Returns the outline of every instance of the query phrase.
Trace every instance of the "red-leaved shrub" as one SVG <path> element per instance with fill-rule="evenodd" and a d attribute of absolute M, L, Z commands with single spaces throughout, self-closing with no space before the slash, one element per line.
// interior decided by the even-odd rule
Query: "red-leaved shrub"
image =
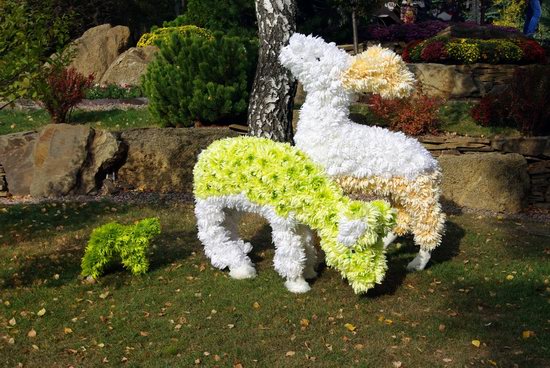
<path fill-rule="evenodd" d="M 91 87 L 94 79 L 93 74 L 86 77 L 81 74 L 74 68 L 50 67 L 47 72 L 48 73 L 45 79 L 45 87 L 41 97 L 41 101 L 51 117 L 53 123 L 68 123 L 67 117 L 72 110 L 84 97 L 87 89 Z"/>
<path fill-rule="evenodd" d="M 486 126 L 514 126 L 525 135 L 550 135 L 550 77 L 545 66 L 534 65 L 524 69 L 517 69 L 509 86 L 501 92 L 483 97 L 477 105 L 472 108 L 471 115 L 479 124 Z"/>
<path fill-rule="evenodd" d="M 481 98 L 478 104 L 472 108 L 470 113 L 473 119 L 478 123 L 483 126 L 489 126 L 498 119 L 499 121 L 498 113 L 495 109 L 495 99 L 492 95 L 488 95 Z"/>
<path fill-rule="evenodd" d="M 439 62 L 444 59 L 445 59 L 449 56 L 444 43 L 440 41 L 433 41 L 424 47 L 421 52 L 421 57 L 423 61 L 430 62 Z"/>
<path fill-rule="evenodd" d="M 373 113 L 380 118 L 387 121 L 390 129 L 396 131 L 401 131 L 406 134 L 415 136 L 428 133 L 432 134 L 437 133 L 440 123 L 438 117 L 439 110 L 443 102 L 440 98 L 431 97 L 418 93 L 409 98 L 403 99 L 383 99 L 378 95 L 374 95 L 370 98 L 369 103 L 370 108 Z"/>
<path fill-rule="evenodd" d="M 522 49 L 523 55 L 523 61 L 526 63 L 545 63 L 546 61 L 545 49 L 536 41 L 529 39 L 525 39 L 527 40 L 522 40 L 518 42 L 518 46 Z"/>

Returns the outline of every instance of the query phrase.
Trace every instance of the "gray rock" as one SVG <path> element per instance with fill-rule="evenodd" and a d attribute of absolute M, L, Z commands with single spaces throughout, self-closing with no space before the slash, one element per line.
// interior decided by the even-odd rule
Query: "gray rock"
<path fill-rule="evenodd" d="M 76 192 L 83 194 L 96 194 L 107 174 L 115 170 L 117 165 L 123 160 L 126 150 L 126 146 L 111 132 L 95 129 L 92 142 L 87 149 L 87 158 L 81 171 L 81 179 Z"/>
<path fill-rule="evenodd" d="M 25 132 L 21 133 L 16 133 L 5 135 L 0 135 L 0 162 L 3 166 L 6 173 L 6 179 L 8 183 L 8 187 L 11 194 L 16 195 L 26 195 L 30 194 L 30 187 L 33 180 L 34 172 L 34 145 L 38 136 L 38 132 Z"/>
<path fill-rule="evenodd" d="M 31 197 L 56 197 L 66 195 L 75 191 L 79 185 L 80 173 L 88 155 L 87 148 L 93 137 L 93 131 L 88 126 L 76 126 L 65 124 L 53 124 L 47 126 L 40 132 L 34 148 L 33 177 L 30 189 Z"/>
<path fill-rule="evenodd" d="M 123 166 L 118 170 L 117 184 L 123 186 L 145 191 L 152 191 L 164 193 L 173 192 L 188 192 L 192 191 L 193 168 L 196 162 L 199 153 L 214 141 L 222 138 L 239 135 L 226 128 L 151 128 L 149 129 L 136 129 L 125 131 L 121 134 L 121 138 L 128 147 L 127 159 Z"/>
<path fill-rule="evenodd" d="M 501 212 L 516 213 L 521 211 L 530 187 L 529 176 L 527 172 L 527 163 L 524 157 L 518 154 L 484 153 L 482 154 L 466 154 L 458 156 L 445 155 L 438 158 L 443 173 L 442 188 L 443 199 L 453 202 L 459 206 Z"/>
<path fill-rule="evenodd" d="M 141 84 L 141 76 L 146 72 L 148 64 L 153 60 L 159 49 L 155 46 L 148 46 L 144 48 L 130 48 L 118 57 L 109 67 L 102 77 L 99 83 L 102 85 L 114 84 L 119 85 L 132 85 L 137 86 Z"/>
<path fill-rule="evenodd" d="M 75 52 L 75 56 L 70 65 L 84 75 L 94 74 L 95 80 L 98 82 L 109 67 L 117 58 L 120 54 L 126 50 L 129 42 L 130 31 L 128 27 L 122 26 L 117 26 L 113 27 L 107 23 L 88 30 L 79 38 L 71 43 L 72 48 Z"/>
<path fill-rule="evenodd" d="M 518 153 L 525 156 L 547 156 L 548 147 L 550 147 L 550 137 L 522 137 L 518 138 L 505 138 L 493 140 L 492 145 L 501 151 L 506 152 Z"/>
<path fill-rule="evenodd" d="M 426 63 L 419 63 L 417 64 L 408 64 L 410 70 L 414 73 L 417 80 L 420 84 L 423 92 L 430 96 L 446 98 L 465 98 L 474 95 L 479 95 L 479 90 L 475 83 L 471 74 L 457 71 L 456 65 L 449 65 Z"/>

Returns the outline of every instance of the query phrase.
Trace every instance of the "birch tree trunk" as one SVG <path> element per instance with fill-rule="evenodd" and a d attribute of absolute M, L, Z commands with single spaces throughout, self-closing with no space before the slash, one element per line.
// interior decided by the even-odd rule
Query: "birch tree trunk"
<path fill-rule="evenodd" d="M 292 121 L 292 113 L 293 103 L 296 87 L 296 82 L 289 72 L 278 62 L 278 56 L 281 48 L 287 44 L 289 37 L 296 31 L 296 7 L 295 0 L 255 0 L 260 43 L 258 63 L 248 110 L 248 123 L 251 135 L 269 138 L 276 141 L 293 142 Z"/>

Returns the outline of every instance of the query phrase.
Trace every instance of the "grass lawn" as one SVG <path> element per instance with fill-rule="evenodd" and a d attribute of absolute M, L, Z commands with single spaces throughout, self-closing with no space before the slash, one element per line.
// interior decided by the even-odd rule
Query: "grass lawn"
<path fill-rule="evenodd" d="M 122 110 L 118 109 L 103 111 L 86 111 L 78 110 L 74 111 L 71 117 L 71 123 L 78 124 L 83 124 L 98 128 L 110 130 L 121 130 L 131 128 L 137 128 L 154 126 L 158 126 L 146 108 L 141 109 L 134 109 Z M 0 111 L 0 135 L 32 130 L 36 130 L 47 124 L 51 121 L 47 112 L 43 110 L 30 111 L 26 112 L 5 109 Z"/>
<path fill-rule="evenodd" d="M 251 216 L 243 219 L 243 237 L 252 241 L 259 274 L 256 279 L 240 281 L 229 279 L 226 272 L 213 269 L 204 255 L 196 235 L 192 204 L 159 202 L 153 205 L 115 204 L 109 202 L 25 205 L 0 208 L 0 367 L 69 367 L 127 366 L 132 367 L 204 366 L 209 367 L 543 367 L 550 366 L 550 231 L 548 224 L 526 223 L 463 214 L 450 216 L 443 245 L 436 251 L 428 269 L 417 273 L 405 273 L 405 266 L 417 252 L 408 238 L 389 250 L 390 270 L 384 283 L 364 296 L 357 296 L 335 271 L 324 268 L 308 294 L 290 294 L 272 267 L 273 252 L 267 227 L 263 221 Z M 114 270 L 92 286 L 79 280 L 80 260 L 91 229 L 110 220 L 128 223 L 149 216 L 159 216 L 164 231 L 151 248 L 151 271 L 143 276 L 135 277 L 120 269 Z"/>

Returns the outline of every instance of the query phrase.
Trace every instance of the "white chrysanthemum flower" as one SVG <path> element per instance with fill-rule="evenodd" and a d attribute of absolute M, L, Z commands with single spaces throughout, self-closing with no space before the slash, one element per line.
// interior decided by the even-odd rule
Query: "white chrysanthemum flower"
<path fill-rule="evenodd" d="M 378 46 L 374 46 L 361 53 L 354 56 L 350 68 L 343 73 L 342 77 L 343 85 L 358 92 L 371 93 L 378 93 L 384 98 L 400 98 L 409 96 L 414 89 L 414 85 L 415 81 L 413 73 L 409 70 L 400 56 L 388 49 Z"/>

